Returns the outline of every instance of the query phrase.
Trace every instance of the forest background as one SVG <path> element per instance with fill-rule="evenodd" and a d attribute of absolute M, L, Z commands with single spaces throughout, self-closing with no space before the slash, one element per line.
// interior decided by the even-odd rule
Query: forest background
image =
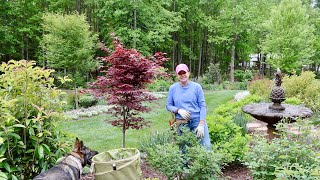
<path fill-rule="evenodd" d="M 126 47 L 136 49 L 144 55 L 149 56 L 159 51 L 165 52 L 170 60 L 165 66 L 170 71 L 174 71 L 174 67 L 180 63 L 188 64 L 194 77 L 200 77 L 207 71 L 210 64 L 214 64 L 226 78 L 232 82 L 234 81 L 234 71 L 238 69 L 247 69 L 251 55 L 257 55 L 258 62 L 255 67 L 261 75 L 273 74 L 269 65 L 274 68 L 280 68 L 289 74 L 299 73 L 304 66 L 313 71 L 318 75 L 320 62 L 320 17 L 319 2 L 314 0 L 168 0 L 37 0 L 5 0 L 0 2 L 0 62 L 6 62 L 12 59 L 18 60 L 23 59 L 36 61 L 39 66 L 54 68 L 67 74 L 76 74 L 79 68 L 73 68 L 78 62 L 72 64 L 55 67 L 50 63 L 49 50 L 45 36 L 50 30 L 48 23 L 48 14 L 62 15 L 77 14 L 83 15 L 89 27 L 94 43 L 103 42 L 107 45 L 111 44 L 110 33 L 114 32 L 116 36 L 120 38 Z M 101 56 L 101 52 L 97 46 L 91 53 L 91 59 Z M 88 68 L 86 74 L 89 79 L 95 75 L 95 68 Z M 59 62 L 64 59 L 55 51 L 53 55 Z M 77 19 L 63 19 L 61 21 L 77 21 Z M 75 42 L 70 42 L 75 47 L 80 45 Z M 72 57 L 68 57 L 67 61 L 73 61 Z M 54 42 L 58 44 L 65 44 L 65 42 Z M 81 32 L 77 39 L 81 38 Z"/>

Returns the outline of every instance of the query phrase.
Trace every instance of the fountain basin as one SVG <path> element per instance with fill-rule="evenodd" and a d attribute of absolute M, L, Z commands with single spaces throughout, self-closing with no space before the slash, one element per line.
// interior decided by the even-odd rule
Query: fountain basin
<path fill-rule="evenodd" d="M 306 107 L 296 105 L 284 104 L 280 104 L 286 109 L 282 110 L 273 110 L 268 107 L 274 103 L 250 103 L 252 104 L 245 105 L 241 108 L 244 112 L 249 114 L 258 120 L 268 123 L 268 126 L 272 126 L 277 123 L 283 118 L 287 118 L 292 121 L 295 121 L 296 118 L 306 118 L 312 116 L 313 113 L 312 110 Z"/>

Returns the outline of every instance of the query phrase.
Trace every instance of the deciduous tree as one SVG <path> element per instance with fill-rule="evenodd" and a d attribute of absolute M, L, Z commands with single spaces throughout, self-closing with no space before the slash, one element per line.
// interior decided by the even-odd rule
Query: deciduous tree
<path fill-rule="evenodd" d="M 47 14 L 44 18 L 44 25 L 43 25 L 45 33 L 42 43 L 44 47 L 45 51 L 44 58 L 47 62 L 49 67 L 53 68 L 57 70 L 64 70 L 65 75 L 69 75 L 73 80 L 73 84 L 75 92 L 76 108 L 78 108 L 77 95 L 77 88 L 79 85 L 79 81 L 84 79 L 89 71 L 97 67 L 97 63 L 93 60 L 93 56 L 95 51 L 95 45 L 97 42 L 97 36 L 89 30 L 90 26 L 86 21 L 86 17 L 84 15 L 74 14 L 67 15 L 57 14 Z"/>
<path fill-rule="evenodd" d="M 266 21 L 265 26 L 268 32 L 266 37 L 261 45 L 263 52 L 269 54 L 268 62 L 274 67 L 282 69 L 284 71 L 293 73 L 295 71 L 301 69 L 302 65 L 310 64 L 312 62 L 310 60 L 314 53 L 313 42 L 314 44 L 314 33 L 313 35 L 314 27 L 310 23 L 309 16 L 307 12 L 307 7 L 302 4 L 301 0 L 284 0 L 278 5 L 273 8 L 270 14 L 270 19 Z"/>
<path fill-rule="evenodd" d="M 101 72 L 105 72 L 105 76 L 101 76 L 94 82 L 90 84 L 95 95 L 100 96 L 107 94 L 107 100 L 108 104 L 112 105 L 110 112 L 114 117 L 119 118 L 112 121 L 112 125 L 122 127 L 122 131 L 123 135 L 122 140 L 122 146 L 125 147 L 125 136 L 126 130 L 130 128 L 135 129 L 139 129 L 148 124 L 142 117 L 136 117 L 141 112 L 148 112 L 150 109 L 141 103 L 156 100 L 156 97 L 152 95 L 145 90 L 147 84 L 151 83 L 155 75 L 160 72 L 158 69 L 163 62 L 167 60 L 163 53 L 159 52 L 150 57 L 144 57 L 139 52 L 134 49 L 127 49 L 121 44 L 118 38 L 114 38 L 115 50 L 108 56 L 100 58 L 108 64 L 101 68 Z M 108 50 L 104 47 L 103 49 L 108 52 Z"/>

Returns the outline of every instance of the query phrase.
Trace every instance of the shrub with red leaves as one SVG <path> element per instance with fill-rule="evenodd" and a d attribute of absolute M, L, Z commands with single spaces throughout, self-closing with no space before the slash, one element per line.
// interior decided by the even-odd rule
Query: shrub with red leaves
<path fill-rule="evenodd" d="M 106 73 L 104 76 L 99 76 L 95 82 L 88 84 L 93 88 L 89 89 L 97 96 L 102 96 L 106 95 L 108 104 L 113 106 L 109 111 L 116 119 L 112 121 L 112 125 L 122 127 L 123 138 L 122 141 L 122 146 L 125 147 L 125 133 L 128 128 L 139 129 L 148 124 L 142 117 L 136 117 L 141 112 L 147 112 L 151 109 L 142 105 L 142 102 L 150 102 L 157 99 L 146 90 L 146 85 L 153 82 L 155 75 L 160 73 L 159 69 L 163 63 L 167 60 L 164 53 L 158 52 L 150 57 L 144 57 L 136 49 L 128 49 L 123 46 L 118 38 L 113 36 L 115 49 L 111 54 L 110 51 L 104 45 L 102 49 L 111 55 L 101 58 L 107 65 L 100 68 L 100 72 Z"/>

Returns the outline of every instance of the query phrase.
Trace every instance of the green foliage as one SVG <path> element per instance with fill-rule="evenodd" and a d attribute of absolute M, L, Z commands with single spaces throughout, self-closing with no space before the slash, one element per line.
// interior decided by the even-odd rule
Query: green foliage
<path fill-rule="evenodd" d="M 283 103 L 295 105 L 299 105 L 302 104 L 302 101 L 299 99 L 295 97 L 290 97 L 292 98 L 286 98 L 286 99 Z"/>
<path fill-rule="evenodd" d="M 193 133 L 182 127 L 182 135 L 178 135 L 174 132 L 169 132 L 169 134 L 173 136 L 175 140 L 173 143 L 156 144 L 147 149 L 148 155 L 148 160 L 152 166 L 164 173 L 170 179 L 177 177 L 181 178 L 184 172 L 184 178 L 191 179 L 217 179 L 221 174 L 221 161 L 222 157 L 215 148 L 211 151 L 207 150 L 199 144 L 199 139 L 197 139 Z M 183 154 L 180 148 L 184 145 L 185 145 Z"/>
<path fill-rule="evenodd" d="M 253 147 L 251 147 L 249 152 L 245 156 L 245 164 L 250 168 L 255 179 L 319 179 L 320 175 L 318 171 L 320 162 L 319 155 L 320 142 L 317 136 L 316 136 L 310 131 L 310 127 L 306 121 L 298 121 L 295 127 L 299 127 L 300 132 L 298 135 L 288 131 L 288 124 L 284 123 L 280 123 L 276 126 L 280 131 L 280 137 L 274 139 L 270 142 L 262 137 L 254 138 L 252 142 Z"/>
<path fill-rule="evenodd" d="M 53 70 L 44 70 L 38 67 L 34 67 L 35 63 L 32 61 L 29 62 L 24 60 L 18 61 L 11 60 L 8 64 L 3 63 L 0 67 L 1 78 L 0 79 L 0 100 L 1 104 L 0 111 L 0 155 L 6 159 L 1 159 L 0 171 L 4 172 L 9 179 L 22 178 L 29 179 L 55 164 L 56 160 L 65 153 L 66 144 L 60 142 L 60 138 L 64 136 L 57 128 L 55 122 L 61 119 L 61 113 L 59 97 L 62 93 L 53 86 L 53 78 L 50 77 Z"/>
<path fill-rule="evenodd" d="M 80 94 L 79 97 L 79 106 L 82 107 L 86 108 L 96 105 L 98 103 L 98 99 L 94 96 L 90 94 Z"/>
<path fill-rule="evenodd" d="M 149 55 L 161 49 L 170 49 L 173 43 L 171 36 L 172 33 L 178 31 L 182 19 L 179 13 L 167 9 L 166 7 L 168 2 L 162 1 L 124 1 L 114 0 L 110 1 L 98 0 L 97 2 L 100 9 L 96 14 L 104 21 L 100 21 L 101 35 L 104 39 L 102 40 L 107 40 L 106 35 L 114 32 L 122 41 L 127 47 L 136 49 L 145 55 Z M 136 16 L 134 16 L 134 12 L 136 12 Z"/>
<path fill-rule="evenodd" d="M 203 90 L 214 91 L 219 91 L 224 90 L 223 87 L 223 85 L 222 84 L 218 85 L 210 84 L 201 84 L 201 85 L 203 89 Z"/>
<path fill-rule="evenodd" d="M 186 153 L 184 154 L 184 158 L 187 162 L 188 167 L 187 168 L 186 167 L 184 172 L 188 173 L 187 174 L 187 179 L 219 179 L 222 173 L 221 172 L 221 163 L 222 155 L 218 153 L 218 151 L 217 150 L 209 151 L 202 147 L 192 146 L 194 147 L 189 147 L 186 149 Z"/>
<path fill-rule="evenodd" d="M 97 62 L 93 61 L 93 56 L 95 49 L 97 38 L 97 36 L 90 31 L 90 27 L 86 20 L 86 18 L 84 15 L 74 14 L 65 15 L 61 14 L 56 14 L 48 13 L 43 17 L 44 21 L 43 26 L 45 32 L 43 37 L 42 44 L 45 50 L 45 53 L 43 58 L 47 60 L 49 67 L 59 70 L 65 70 L 77 85 L 78 86 L 83 84 L 83 80 L 86 75 L 89 71 L 94 69 L 98 66 Z"/>
<path fill-rule="evenodd" d="M 197 80 L 196 80 L 199 84 L 204 85 L 210 84 L 209 81 L 208 77 L 205 75 L 202 76 L 197 78 Z"/>
<path fill-rule="evenodd" d="M 240 160 L 243 158 L 244 154 L 247 150 L 247 144 L 250 138 L 248 135 L 244 134 L 245 130 L 245 124 L 249 117 L 244 115 L 242 111 L 242 106 L 249 103 L 254 102 L 259 102 L 261 99 L 261 97 L 254 95 L 249 95 L 244 99 L 240 101 L 234 102 L 228 102 L 218 107 L 214 110 L 214 113 L 207 116 L 207 120 L 208 124 L 211 141 L 215 147 L 219 150 L 220 153 L 224 155 L 223 163 L 229 163 L 236 160 Z M 237 119 L 235 115 L 242 114 L 241 119 Z"/>
<path fill-rule="evenodd" d="M 295 75 L 289 76 L 285 76 L 283 79 L 283 84 L 282 84 L 285 89 L 287 99 L 288 98 L 292 98 L 294 97 L 300 99 L 305 105 L 309 107 L 313 110 L 315 111 L 319 111 L 320 109 L 320 81 L 315 79 L 315 75 L 313 72 L 307 71 L 306 72 L 302 72 L 300 76 Z"/>
<path fill-rule="evenodd" d="M 236 82 L 224 81 L 222 84 L 224 89 L 227 90 L 246 90 L 247 88 L 247 82 Z"/>
<path fill-rule="evenodd" d="M 226 103 L 221 105 L 214 110 L 214 115 L 219 115 L 225 118 L 227 118 L 232 119 L 233 115 L 237 113 L 241 113 L 242 111 L 242 106 L 243 106 L 250 103 L 255 102 L 260 102 L 262 99 L 262 97 L 257 95 L 250 95 L 245 98 L 239 101 L 234 102 L 230 101 Z"/>
<path fill-rule="evenodd" d="M 269 19 L 264 24 L 267 31 L 267 35 L 262 42 L 261 47 L 263 52 L 270 55 L 268 61 L 273 67 L 278 68 L 286 72 L 294 72 L 299 70 L 302 65 L 311 64 L 311 58 L 314 53 L 314 49 L 313 45 L 315 38 L 314 33 L 314 27 L 311 23 L 309 18 L 307 6 L 302 4 L 301 0 L 282 0 L 278 6 L 274 6 L 271 11 Z"/>
<path fill-rule="evenodd" d="M 71 110 L 74 109 L 75 105 L 74 93 L 70 91 L 67 91 L 63 93 L 60 97 L 61 101 L 64 102 L 61 107 L 63 111 Z"/>
<path fill-rule="evenodd" d="M 233 117 L 232 119 L 234 123 L 240 127 L 241 127 L 242 135 L 244 136 L 247 132 L 247 128 L 246 126 L 248 121 L 248 117 L 243 114 L 245 113 L 236 113 Z"/>
<path fill-rule="evenodd" d="M 159 79 L 156 79 L 153 83 L 148 85 L 147 89 L 150 91 L 157 92 L 166 92 L 168 91 L 170 86 L 173 83 L 169 81 L 162 78 L 157 78 Z"/>
<path fill-rule="evenodd" d="M 32 1 L 0 1 L 0 11 L 3 13 L 0 13 L 0 51 L 1 53 L 0 58 L 0 62 L 6 62 L 11 59 L 36 59 L 36 53 L 38 50 L 40 40 L 42 36 L 41 24 L 42 20 L 43 2 L 39 0 Z"/>
<path fill-rule="evenodd" d="M 219 64 L 216 64 L 210 63 L 209 67 L 208 65 L 208 69 L 205 74 L 205 75 L 208 79 L 208 81 L 209 83 L 220 84 L 222 80 L 221 73 L 221 71 L 219 67 Z"/>
<path fill-rule="evenodd" d="M 235 70 L 234 76 L 236 81 L 241 82 L 247 82 L 252 80 L 253 76 L 252 71 L 248 70 Z"/>
<path fill-rule="evenodd" d="M 259 96 L 263 98 L 265 100 L 269 100 L 269 96 L 271 92 L 273 85 L 272 81 L 268 79 L 258 79 L 260 80 L 255 80 L 250 82 L 248 86 L 248 91 L 249 89 L 250 94 Z"/>
<path fill-rule="evenodd" d="M 172 178 L 183 173 L 183 171 L 184 161 L 179 150 L 179 147 L 174 144 L 166 144 L 162 145 L 157 145 L 153 148 L 148 149 L 148 160 L 153 167 L 159 170 L 165 174 L 169 179 L 174 179 Z"/>
<path fill-rule="evenodd" d="M 174 142 L 173 141 L 173 136 L 172 132 L 165 131 L 161 133 L 158 131 L 156 131 L 152 133 L 148 136 L 146 136 L 140 141 L 139 142 L 139 150 L 146 153 L 149 148 L 154 149 L 156 148 L 156 145 L 162 145 L 170 143 Z"/>
<path fill-rule="evenodd" d="M 212 145 L 217 148 L 219 153 L 224 155 L 223 156 L 223 163 L 226 164 L 232 162 L 236 160 L 240 160 L 243 158 L 244 154 L 247 150 L 247 144 L 249 140 L 249 136 L 245 135 L 243 137 L 241 127 L 234 123 L 231 118 L 225 118 L 221 116 L 214 116 L 212 115 L 207 117 L 208 124 L 209 128 L 209 132 L 211 140 Z"/>
<path fill-rule="evenodd" d="M 307 88 L 311 83 L 312 85 L 312 81 L 315 80 L 315 75 L 313 72 L 307 71 L 306 72 L 302 72 L 300 76 L 296 75 L 288 76 L 284 76 L 282 85 L 285 89 L 286 95 L 288 97 L 293 97 L 295 96 L 299 98 L 299 97 L 303 97 L 304 94 Z"/>

